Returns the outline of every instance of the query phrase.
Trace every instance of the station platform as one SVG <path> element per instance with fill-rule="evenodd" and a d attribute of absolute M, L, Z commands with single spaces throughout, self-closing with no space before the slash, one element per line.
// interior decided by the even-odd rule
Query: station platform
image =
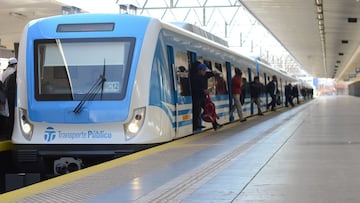
<path fill-rule="evenodd" d="M 288 202 L 360 202 L 358 191 L 360 184 L 360 158 L 360 124 L 359 120 L 360 98 L 348 96 L 330 96 L 318 98 L 287 110 L 278 110 L 257 118 L 251 118 L 245 123 L 238 122 L 227 125 L 217 131 L 210 130 L 111 161 L 0 195 L 0 202 L 37 202 L 83 202 L 87 203 L 140 202 Z"/>

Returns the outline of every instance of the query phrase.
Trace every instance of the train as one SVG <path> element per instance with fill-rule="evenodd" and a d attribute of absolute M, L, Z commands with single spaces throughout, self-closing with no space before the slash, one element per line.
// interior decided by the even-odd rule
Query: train
<path fill-rule="evenodd" d="M 193 128 L 192 100 L 190 80 L 191 64 L 198 61 L 204 64 L 219 77 L 213 77 L 208 79 L 208 88 L 211 100 L 215 103 L 219 123 L 223 124 L 238 121 L 237 115 L 229 116 L 229 110 L 233 103 L 230 84 L 236 68 L 241 69 L 248 82 L 252 81 L 254 76 L 259 76 L 262 83 L 266 85 L 273 74 L 277 76 L 282 98 L 286 83 L 298 83 L 297 79 L 273 68 L 269 64 L 250 56 L 240 54 L 230 49 L 225 41 L 193 25 L 184 23 L 167 23 L 155 18 L 125 14 L 76 14 L 49 17 L 31 21 L 25 26 L 19 45 L 17 77 L 17 102 L 15 112 L 14 129 L 12 135 L 13 155 L 16 166 L 20 172 L 60 175 L 81 169 L 102 160 L 109 160 L 142 149 L 198 133 Z M 243 108 L 244 116 L 248 117 L 254 115 L 254 107 L 247 92 Z M 226 91 L 218 91 L 216 87 L 219 78 L 226 82 Z M 264 93 L 261 98 L 263 112 L 267 109 L 266 105 L 271 99 Z M 212 129 L 211 124 L 203 122 L 204 130 Z"/>

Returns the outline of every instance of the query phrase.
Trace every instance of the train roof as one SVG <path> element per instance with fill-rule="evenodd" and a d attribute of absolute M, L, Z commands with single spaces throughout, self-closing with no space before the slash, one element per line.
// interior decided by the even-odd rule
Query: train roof
<path fill-rule="evenodd" d="M 220 37 L 217 36 L 211 33 L 204 30 L 199 27 L 189 23 L 183 22 L 174 22 L 170 23 L 173 24 L 184 29 L 189 31 L 198 35 L 206 38 L 223 45 L 227 47 L 229 47 L 228 44 L 228 42 Z"/>
<path fill-rule="evenodd" d="M 99 23 L 107 21 L 116 23 L 117 20 L 121 20 L 128 23 L 129 27 L 133 27 L 135 20 L 135 23 L 146 25 L 152 23 L 159 24 L 162 28 L 178 34 L 182 36 L 188 37 L 195 40 L 208 45 L 222 51 L 226 53 L 226 57 L 233 62 L 238 61 L 239 57 L 247 63 L 253 64 L 257 63 L 261 66 L 266 67 L 271 74 L 278 74 L 291 78 L 295 80 L 296 79 L 287 74 L 273 68 L 269 65 L 253 57 L 236 52 L 228 47 L 226 41 L 205 31 L 199 32 L 200 28 L 196 28 L 196 26 L 186 23 L 170 23 L 162 21 L 156 18 L 151 17 L 134 15 L 128 14 L 97 14 L 83 13 L 81 14 L 77 14 L 56 16 L 48 17 L 30 21 L 28 25 L 31 26 L 38 23 L 46 23 L 53 26 L 57 26 L 57 22 L 73 24 L 86 22 Z M 135 29 L 141 30 L 138 25 Z M 144 26 L 144 30 L 147 28 Z"/>
<path fill-rule="evenodd" d="M 235 52 L 225 45 L 221 44 L 217 42 L 193 32 L 183 28 L 167 22 L 160 21 L 162 25 L 162 28 L 169 30 L 178 34 L 195 40 L 208 45 L 214 47 L 227 53 L 229 58 L 234 58 L 233 61 L 235 61 L 235 58 L 241 57 L 246 60 L 253 63 L 255 62 L 255 60 L 249 56 L 243 55 Z"/>
<path fill-rule="evenodd" d="M 180 23 L 173 24 L 165 22 L 162 22 L 162 27 L 171 31 L 176 32 L 182 35 L 186 35 L 186 36 L 197 40 L 210 45 L 219 49 L 220 49 L 231 56 L 232 56 L 233 60 L 234 61 L 238 60 L 240 56 L 242 59 L 252 63 L 253 64 L 257 63 L 261 66 L 266 67 L 268 72 L 273 75 L 282 75 L 282 76 L 292 80 L 293 81 L 297 81 L 297 79 L 293 77 L 286 73 L 282 72 L 279 70 L 275 69 L 265 62 L 249 55 L 238 53 L 226 46 L 226 44 L 219 43 L 217 40 L 213 40 L 211 37 L 209 38 L 205 36 L 201 35 L 200 35 L 196 32 L 192 32 L 193 28 L 191 29 L 186 29 L 182 28 L 185 26 L 176 26 Z M 186 26 L 189 27 L 188 23 Z"/>

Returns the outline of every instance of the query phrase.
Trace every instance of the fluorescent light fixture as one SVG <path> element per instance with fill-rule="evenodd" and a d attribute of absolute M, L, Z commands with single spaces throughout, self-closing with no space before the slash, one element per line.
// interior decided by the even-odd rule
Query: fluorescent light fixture
<path fill-rule="evenodd" d="M 323 11 L 323 10 L 322 6 L 317 6 L 317 13 L 322 13 Z"/>
<path fill-rule="evenodd" d="M 316 0 L 315 3 L 316 1 L 316 5 L 321 5 L 322 4 L 322 0 Z"/>

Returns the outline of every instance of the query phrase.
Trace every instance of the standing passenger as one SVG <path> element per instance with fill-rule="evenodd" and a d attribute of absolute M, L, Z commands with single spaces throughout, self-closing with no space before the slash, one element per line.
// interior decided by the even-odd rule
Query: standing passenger
<path fill-rule="evenodd" d="M 208 69 L 206 65 L 201 63 L 198 61 L 192 65 L 191 76 L 191 85 L 193 108 L 193 130 L 195 131 L 202 130 L 200 129 L 205 127 L 201 125 L 201 111 L 204 106 L 206 99 L 206 95 L 210 94 L 209 93 L 207 89 L 208 85 L 207 84 L 208 78 L 215 76 L 212 72 L 208 72 Z M 215 119 L 212 123 L 213 127 L 215 130 L 221 127 L 223 125 L 219 125 Z"/>
<path fill-rule="evenodd" d="M 305 87 L 302 87 L 300 90 L 301 94 L 303 96 L 304 102 L 307 98 L 307 92 Z"/>
<path fill-rule="evenodd" d="M 275 108 L 277 103 L 276 102 L 276 95 L 278 91 L 277 78 L 274 74 L 272 77 L 272 80 L 267 84 L 266 89 L 270 96 L 272 100 L 271 101 L 268 105 L 268 110 L 270 107 L 271 111 L 275 111 L 277 109 Z"/>
<path fill-rule="evenodd" d="M 216 90 L 216 95 L 221 95 L 228 94 L 227 87 L 226 89 L 227 84 L 226 86 L 226 81 L 224 79 L 220 74 L 221 73 L 215 73 Z"/>
<path fill-rule="evenodd" d="M 2 74 L 2 82 L 5 83 L 6 78 L 10 75 L 15 72 L 17 65 L 17 59 L 15 58 L 10 58 L 8 64 L 8 66 Z"/>
<path fill-rule="evenodd" d="M 5 134 L 7 139 L 10 139 L 13 129 L 14 121 L 14 117 L 16 98 L 16 76 L 17 72 L 15 68 L 15 71 L 6 77 L 5 80 L 3 84 L 6 92 L 6 96 L 8 101 L 9 115 L 9 117 L 5 118 L 3 123 L 2 126 L 5 126 Z"/>
<path fill-rule="evenodd" d="M 230 117 L 232 117 L 236 107 L 238 115 L 241 123 L 247 120 L 244 118 L 243 117 L 242 106 L 240 97 L 242 92 L 241 93 L 242 87 L 242 73 L 240 69 L 236 68 L 234 77 L 232 79 L 232 94 L 234 101 L 234 103 L 231 108 L 230 113 Z"/>
<path fill-rule="evenodd" d="M 261 92 L 263 88 L 262 84 L 261 84 L 258 76 L 255 76 L 254 79 L 255 80 L 251 82 L 250 87 L 251 101 L 257 105 L 258 115 L 260 115 L 262 116 L 263 114 L 261 110 L 261 102 L 260 98 Z"/>
<path fill-rule="evenodd" d="M 285 86 L 285 106 L 288 107 L 288 104 L 289 102 L 292 107 L 294 106 L 293 102 L 292 89 L 293 91 L 292 86 L 290 82 L 289 84 Z"/>
<path fill-rule="evenodd" d="M 4 138 L 1 136 L 6 136 L 7 132 L 7 128 L 6 123 L 9 115 L 7 99 L 6 91 L 5 87 L 2 82 L 1 80 L 0 83 L 0 137 L 1 135 L 0 139 Z"/>
<path fill-rule="evenodd" d="M 292 93 L 293 97 L 297 99 L 297 104 L 300 104 L 299 99 L 299 93 L 298 86 L 295 84 L 292 89 Z"/>

